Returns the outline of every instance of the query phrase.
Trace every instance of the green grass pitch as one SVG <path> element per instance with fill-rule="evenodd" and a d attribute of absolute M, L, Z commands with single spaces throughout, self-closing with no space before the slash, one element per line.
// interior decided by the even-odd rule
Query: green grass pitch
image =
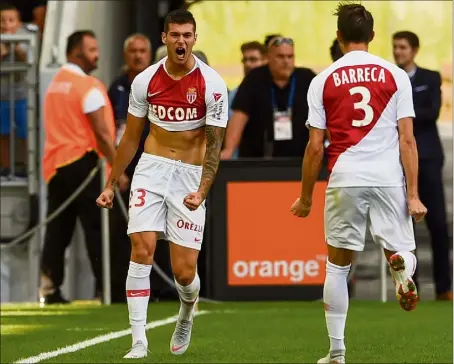
<path fill-rule="evenodd" d="M 210 312 L 195 319 L 191 345 L 184 356 L 172 356 L 169 351 L 169 341 L 174 328 L 173 323 L 152 329 L 147 332 L 150 353 L 146 359 L 133 361 L 137 363 L 314 363 L 328 352 L 328 344 L 322 302 L 249 302 L 242 303 L 200 304 L 200 309 Z M 386 303 L 351 301 L 346 331 L 347 363 L 453 363 L 453 305 L 448 302 L 420 302 L 415 311 L 404 312 L 395 301 Z M 1 363 L 8 363 L 75 344 L 105 334 L 129 328 L 127 305 L 102 306 L 93 304 L 78 304 L 41 308 L 34 304 L 22 305 L 1 305 Z M 129 335 L 42 361 L 62 363 L 87 363 L 132 362 L 122 358 L 130 347 L 131 339 Z M 164 319 L 177 314 L 178 302 L 149 304 L 148 322 Z"/>

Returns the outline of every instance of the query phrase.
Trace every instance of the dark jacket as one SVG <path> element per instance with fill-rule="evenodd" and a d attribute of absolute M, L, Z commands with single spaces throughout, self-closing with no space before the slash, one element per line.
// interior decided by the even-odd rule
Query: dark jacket
<path fill-rule="evenodd" d="M 414 120 L 414 132 L 420 160 L 435 160 L 442 161 L 444 158 L 443 150 L 436 123 L 440 113 L 441 103 L 441 78 L 440 73 L 418 67 L 415 74 L 411 79 L 413 94 L 413 100 L 416 118 Z"/>

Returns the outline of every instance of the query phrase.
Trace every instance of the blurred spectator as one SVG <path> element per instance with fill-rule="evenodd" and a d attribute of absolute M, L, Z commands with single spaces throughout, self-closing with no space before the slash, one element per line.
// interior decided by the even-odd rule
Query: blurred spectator
<path fill-rule="evenodd" d="M 256 41 L 244 43 L 241 45 L 243 72 L 244 77 L 253 69 L 261 66 L 265 63 L 266 51 L 265 46 L 260 43 Z M 232 106 L 233 102 L 238 90 L 238 86 L 236 88 L 230 91 L 228 100 L 229 104 L 229 120 L 233 114 Z M 238 150 L 235 151 L 232 157 L 235 160 L 238 156 Z"/>
<path fill-rule="evenodd" d="M 444 161 L 443 149 L 436 123 L 439 116 L 441 105 L 441 78 L 440 73 L 422 68 L 416 65 L 415 60 L 420 44 L 417 35 L 408 31 L 403 31 L 393 34 L 393 54 L 397 65 L 406 71 L 410 78 L 413 90 L 413 99 L 415 112 L 414 127 L 414 132 L 418 150 L 419 162 L 419 176 L 418 181 L 420 198 L 428 211 L 425 220 L 428 229 L 430 233 L 433 256 L 433 274 L 436 291 L 436 298 L 440 300 L 452 300 L 452 289 L 450 259 L 450 246 L 453 242 L 449 240 L 442 172 Z"/>
<path fill-rule="evenodd" d="M 193 51 L 193 54 L 199 59 L 206 64 L 209 65 L 208 60 L 206 55 L 203 51 L 199 50 L 195 50 L 197 51 Z"/>
<path fill-rule="evenodd" d="M 282 35 L 280 34 L 268 34 L 270 35 L 266 35 L 264 40 L 265 52 L 265 56 L 264 63 L 265 65 L 268 61 L 267 52 L 269 48 L 269 46 L 272 40 L 276 39 L 274 38 L 282 37 Z"/>
<path fill-rule="evenodd" d="M 15 171 L 15 177 L 26 177 L 25 161 L 27 128 L 27 107 L 28 89 L 25 73 L 15 73 L 14 80 L 14 84 L 10 86 L 9 73 L 5 72 L 1 72 L 1 111 L 0 116 L 1 170 L 0 172 L 2 179 L 10 175 L 10 133 L 11 129 L 10 108 L 10 91 L 12 86 L 14 93 L 14 105 L 15 127 L 19 155 L 12 160 L 22 162 L 22 167 Z M 24 26 L 21 21 L 18 9 L 14 5 L 4 3 L 0 5 L 0 32 L 3 34 L 11 34 L 22 35 L 31 33 Z M 1 64 L 11 63 L 11 52 L 14 52 L 14 58 L 12 62 L 25 61 L 27 57 L 28 47 L 28 43 L 18 43 L 12 51 L 11 45 L 5 43 L 0 44 L 1 54 Z"/>
<path fill-rule="evenodd" d="M 162 46 L 158 47 L 155 53 L 154 63 L 156 63 L 163 59 L 163 58 L 167 56 L 167 46 L 165 45 L 160 45 Z"/>
<path fill-rule="evenodd" d="M 105 87 L 99 80 L 89 74 L 97 68 L 98 58 L 98 45 L 94 33 L 89 30 L 75 32 L 68 37 L 66 53 L 68 63 L 59 70 L 52 80 L 46 92 L 43 108 L 45 135 L 43 170 L 45 180 L 48 184 L 48 215 L 53 214 L 74 192 L 85 180 L 98 164 L 98 152 L 103 154 L 111 166 L 115 156 L 115 128 L 113 112 Z M 71 241 L 77 217 L 84 228 L 86 246 L 95 278 L 96 294 L 100 295 L 102 291 L 101 217 L 95 201 L 100 192 L 100 176 L 99 171 L 96 175 L 68 207 L 47 225 L 41 263 L 41 277 L 40 302 L 45 303 L 66 303 L 59 290 L 64 278 L 64 270 L 65 252 Z M 123 175 L 119 184 L 123 188 L 129 181 Z"/>
<path fill-rule="evenodd" d="M 342 51 L 340 47 L 339 43 L 337 39 L 334 39 L 334 40 L 331 47 L 330 48 L 330 53 L 332 61 L 334 62 L 341 58 L 343 55 Z"/>
<path fill-rule="evenodd" d="M 113 107 L 116 126 L 116 144 L 118 144 L 125 130 L 128 105 L 129 101 L 129 95 L 132 82 L 136 76 L 148 67 L 151 63 L 151 43 L 148 37 L 140 33 L 136 33 L 128 37 L 125 41 L 123 47 L 125 65 L 123 74 L 113 81 L 109 89 L 109 97 Z M 148 133 L 148 124 L 146 130 L 144 130 L 144 138 Z M 139 158 L 142 151 L 138 150 L 136 157 Z M 132 177 L 133 171 L 131 171 L 130 177 Z"/>
<path fill-rule="evenodd" d="M 226 134 L 225 147 L 221 155 L 223 159 L 231 159 L 235 150 L 239 145 L 239 157 L 302 157 L 308 140 L 308 129 L 304 126 L 308 116 L 307 93 L 310 83 L 316 74 L 311 70 L 306 68 L 295 68 L 294 43 L 290 38 L 277 37 L 271 41 L 268 51 L 268 64 L 254 69 L 250 71 L 240 85 L 232 106 L 233 114 L 229 121 Z"/>
<path fill-rule="evenodd" d="M 242 59 L 241 61 L 243 65 L 243 76 L 245 76 L 253 69 L 262 66 L 264 63 L 266 52 L 266 48 L 260 43 L 256 41 L 244 43 L 241 46 Z M 231 108 L 234 99 L 239 88 L 237 87 L 229 92 L 229 118 L 233 115 L 233 111 Z"/>
<path fill-rule="evenodd" d="M 46 14 L 47 4 L 48 0 L 9 0 L 9 2 L 16 7 L 19 11 L 21 18 L 24 23 L 33 24 L 36 26 L 38 31 L 43 35 Z"/>
<path fill-rule="evenodd" d="M 264 43 L 265 48 L 266 50 L 269 46 L 271 41 L 275 38 L 282 37 L 282 35 L 280 34 L 270 34 L 265 36 Z"/>

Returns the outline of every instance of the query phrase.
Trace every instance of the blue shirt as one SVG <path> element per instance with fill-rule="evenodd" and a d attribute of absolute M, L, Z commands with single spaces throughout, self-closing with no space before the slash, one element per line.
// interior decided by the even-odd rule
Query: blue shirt
<path fill-rule="evenodd" d="M 117 128 L 126 122 L 128 112 L 129 100 L 129 96 L 132 82 L 129 79 L 128 74 L 123 74 L 115 79 L 109 88 L 108 95 L 113 108 L 115 121 Z M 149 133 L 149 121 L 145 125 L 141 138 L 137 152 L 130 164 L 126 169 L 126 173 L 130 179 L 134 172 L 135 167 L 137 164 L 140 157 L 144 150 L 145 141 Z"/>

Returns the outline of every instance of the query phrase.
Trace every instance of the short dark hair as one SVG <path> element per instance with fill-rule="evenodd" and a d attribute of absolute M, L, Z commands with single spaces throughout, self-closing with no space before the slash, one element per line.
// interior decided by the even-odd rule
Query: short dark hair
<path fill-rule="evenodd" d="M 393 40 L 399 39 L 403 39 L 407 40 L 409 44 L 413 49 L 421 47 L 420 46 L 420 42 L 418 36 L 414 33 L 410 31 L 400 31 L 393 34 Z"/>
<path fill-rule="evenodd" d="M 250 41 L 252 42 L 247 42 L 242 44 L 241 47 L 241 52 L 243 53 L 246 51 L 252 50 L 256 50 L 259 51 L 262 56 L 266 54 L 266 49 L 264 45 L 257 41 Z"/>
<path fill-rule="evenodd" d="M 16 7 L 13 5 L 9 3 L 3 2 L 1 2 L 0 5 L 0 12 L 3 11 L 14 10 L 18 11 L 17 7 Z"/>
<path fill-rule="evenodd" d="M 267 34 L 264 40 L 264 43 L 265 47 L 268 47 L 270 42 L 271 42 L 271 40 L 277 37 L 282 37 L 282 35 L 280 34 L 269 34 L 268 36 Z"/>
<path fill-rule="evenodd" d="M 96 38 L 96 37 L 95 33 L 91 30 L 81 30 L 73 33 L 67 38 L 66 55 L 68 55 L 75 49 L 81 46 L 81 45 L 83 41 L 84 37 L 89 37 Z"/>
<path fill-rule="evenodd" d="M 337 27 L 344 43 L 369 43 L 372 36 L 374 25 L 374 20 L 371 13 L 362 5 L 358 4 L 340 3 L 337 8 L 334 14 L 338 17 L 337 22 Z"/>
<path fill-rule="evenodd" d="M 343 56 L 339 43 L 337 39 L 334 39 L 334 40 L 330 48 L 330 53 L 332 61 L 334 62 L 336 61 Z"/>
<path fill-rule="evenodd" d="M 169 24 L 173 23 L 178 24 L 192 24 L 194 28 L 194 34 L 196 31 L 196 23 L 195 18 L 194 18 L 192 13 L 186 10 L 181 9 L 177 9 L 167 14 L 167 15 L 164 22 L 164 32 L 167 33 L 169 29 Z"/>

